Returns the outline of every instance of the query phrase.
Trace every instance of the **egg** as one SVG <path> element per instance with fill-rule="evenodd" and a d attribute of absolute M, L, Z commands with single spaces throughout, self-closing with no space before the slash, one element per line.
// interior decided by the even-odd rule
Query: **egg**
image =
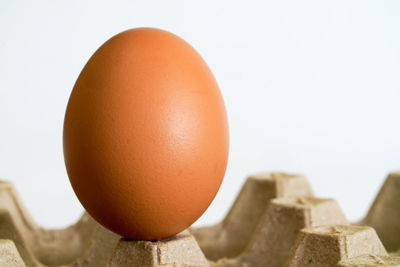
<path fill-rule="evenodd" d="M 225 175 L 229 146 L 228 122 L 223 99 L 215 78 L 204 60 L 187 42 L 175 35 L 163 30 L 151 28 L 136 28 L 117 34 L 103 44 L 90 58 L 78 77 L 70 96 L 65 115 L 63 133 L 63 146 L 65 163 L 70 182 L 77 197 L 88 213 L 103 226 L 127 238 L 138 240 L 160 240 L 174 235 L 187 228 L 201 216 L 213 200 Z"/>

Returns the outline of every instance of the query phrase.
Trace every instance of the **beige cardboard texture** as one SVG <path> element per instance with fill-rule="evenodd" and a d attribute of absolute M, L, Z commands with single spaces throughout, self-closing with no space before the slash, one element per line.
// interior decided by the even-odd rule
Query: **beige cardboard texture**
<path fill-rule="evenodd" d="M 59 266 L 91 267 L 154 266 L 188 267 L 223 266 L 272 266 L 301 266 L 320 267 L 340 266 L 344 267 L 363 266 L 400 266 L 400 173 L 393 173 L 389 175 L 364 220 L 356 225 L 349 224 L 335 200 L 314 197 L 310 186 L 305 176 L 282 173 L 261 173 L 248 178 L 224 220 L 216 225 L 198 228 L 191 228 L 175 236 L 159 241 L 135 241 L 122 238 L 101 226 L 86 213 L 82 217 L 77 223 L 65 229 L 53 230 L 44 229 L 34 223 L 20 201 L 12 185 L 6 182 L 0 182 L 0 266 L 23 266 L 32 267 Z"/>

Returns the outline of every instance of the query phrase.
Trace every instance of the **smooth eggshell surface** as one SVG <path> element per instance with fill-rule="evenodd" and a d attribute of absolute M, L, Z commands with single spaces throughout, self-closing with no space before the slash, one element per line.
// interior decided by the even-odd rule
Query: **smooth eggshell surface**
<path fill-rule="evenodd" d="M 228 126 L 224 102 L 215 79 L 204 60 L 190 45 L 175 35 L 165 31 L 151 28 L 139 28 L 120 33 L 103 44 L 90 59 L 80 74 L 72 91 L 65 114 L 63 139 L 65 163 L 69 178 L 76 195 L 88 213 L 102 225 L 123 236 L 138 240 L 157 240 L 169 237 L 185 229 L 201 216 L 215 197 L 224 176 L 228 155 Z"/>

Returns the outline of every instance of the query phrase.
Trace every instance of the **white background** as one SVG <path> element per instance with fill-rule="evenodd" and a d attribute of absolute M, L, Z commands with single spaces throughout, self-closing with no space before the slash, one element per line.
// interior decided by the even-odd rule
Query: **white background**
<path fill-rule="evenodd" d="M 364 215 L 387 173 L 400 168 L 400 1 L 163 1 L 84 1 L 21 1 L 0 0 L 0 177 L 13 182 L 35 220 L 45 227 L 62 227 L 74 222 L 81 214 L 82 208 L 71 189 L 64 166 L 62 148 L 62 132 L 63 118 L 69 94 L 80 71 L 93 52 L 105 41 L 116 33 L 133 27 L 150 26 L 168 30 L 182 37 L 195 47 L 207 62 L 218 80 L 227 108 L 230 126 L 230 155 L 226 176 L 218 195 L 210 207 L 196 224 L 210 224 L 221 220 L 248 174 L 264 170 L 271 171 L 280 170 L 308 175 L 317 196 L 336 198 L 349 219 L 358 220 Z"/>

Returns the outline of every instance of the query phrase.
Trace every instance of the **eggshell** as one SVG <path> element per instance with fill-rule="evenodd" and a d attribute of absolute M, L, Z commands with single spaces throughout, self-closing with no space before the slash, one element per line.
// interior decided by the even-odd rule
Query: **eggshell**
<path fill-rule="evenodd" d="M 223 100 L 216 81 L 207 65 L 198 53 L 187 43 L 172 33 L 152 28 L 137 28 L 120 33 L 110 39 L 95 52 L 79 75 L 70 97 L 65 115 L 63 139 L 65 163 L 71 184 L 78 198 L 90 215 L 104 226 L 125 237 L 140 240 L 157 240 L 169 237 L 185 229 L 200 217 L 215 197 L 224 176 L 227 162 L 229 142 L 227 118 Z"/>

